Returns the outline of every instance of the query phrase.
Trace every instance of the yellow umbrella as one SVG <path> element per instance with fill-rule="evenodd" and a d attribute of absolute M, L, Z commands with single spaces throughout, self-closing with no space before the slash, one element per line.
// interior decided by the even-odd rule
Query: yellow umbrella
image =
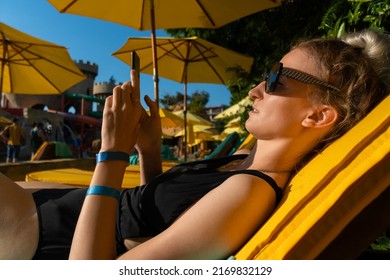
<path fill-rule="evenodd" d="M 157 58 L 159 63 L 161 76 L 165 78 L 185 84 L 190 83 L 209 83 L 228 84 L 234 73 L 228 69 L 235 67 L 240 67 L 249 73 L 254 58 L 232 51 L 198 37 L 177 38 L 161 37 L 156 39 Z M 153 60 L 150 56 L 151 43 L 148 38 L 132 37 L 127 40 L 123 46 L 113 53 L 115 57 L 130 65 L 132 52 L 136 51 L 140 58 L 140 72 L 148 74 L 153 74 Z"/>
<path fill-rule="evenodd" d="M 66 48 L 34 37 L 20 31 L 0 22 L 0 85 L 0 93 L 35 94 L 57 94 L 61 93 L 75 84 L 85 79 L 85 77 L 70 57 Z"/>
<path fill-rule="evenodd" d="M 172 128 L 183 127 L 184 123 L 183 118 L 166 109 L 160 108 L 159 109 L 159 113 L 161 120 L 161 126 L 167 128 Z M 147 113 L 150 114 L 148 109 Z"/>
<path fill-rule="evenodd" d="M 102 0 L 48 0 L 54 7 L 62 13 L 69 13 L 102 19 L 134 28 L 140 30 L 152 30 L 155 23 L 155 28 L 161 29 L 178 28 L 217 28 L 237 19 L 270 8 L 280 6 L 281 0 L 243 0 L 239 1 L 235 0 L 166 0 L 162 1 L 140 0 L 114 0 L 110 1 Z M 150 13 L 154 9 L 154 16 Z"/>
<path fill-rule="evenodd" d="M 183 112 L 184 118 L 184 127 L 186 127 L 187 121 L 187 83 L 211 83 L 228 84 L 234 73 L 228 70 L 235 67 L 240 67 L 249 73 L 253 58 L 227 49 L 197 37 L 190 37 L 188 38 L 157 38 L 156 42 L 157 58 L 161 67 L 161 76 L 184 84 L 184 108 Z M 146 38 L 129 38 L 125 44 L 120 49 L 113 53 L 114 56 L 128 64 L 131 60 L 131 55 L 135 50 L 140 58 L 140 71 L 149 74 L 153 74 L 153 59 L 149 56 L 152 46 L 150 40 Z"/>
<path fill-rule="evenodd" d="M 110 1 L 102 0 L 48 0 L 54 7 L 62 13 L 70 13 L 97 18 L 121 24 L 140 30 L 147 30 L 151 29 L 151 37 L 152 45 L 156 46 L 156 38 L 155 33 L 156 28 L 160 29 L 179 28 L 217 28 L 230 22 L 249 15 L 263 10 L 281 5 L 281 0 L 183 0 L 166 0 L 162 1 L 148 0 L 114 0 Z M 155 98 L 158 102 L 158 72 L 156 48 L 152 47 L 152 52 L 154 68 Z"/>
<path fill-rule="evenodd" d="M 215 135 L 217 134 L 214 128 L 213 129 L 211 125 L 189 125 L 187 133 L 187 146 L 191 146 L 196 145 L 203 141 L 215 141 Z M 179 131 L 173 136 L 178 137 L 184 137 L 184 129 L 183 129 Z"/>
<path fill-rule="evenodd" d="M 12 124 L 12 121 L 9 119 L 5 117 L 1 116 L 0 117 L 0 124 Z"/>
<path fill-rule="evenodd" d="M 225 127 L 223 131 L 222 130 L 222 134 L 226 134 L 227 135 L 231 133 L 236 132 L 240 134 L 244 134 L 245 132 L 242 128 L 240 124 L 241 117 L 236 117 L 228 122 Z"/>
<path fill-rule="evenodd" d="M 220 113 L 213 118 L 215 119 L 223 119 L 242 114 L 244 112 L 245 108 L 246 107 L 252 104 L 252 101 L 248 96 L 244 98 L 239 102 L 231 106 Z"/>
<path fill-rule="evenodd" d="M 194 144 L 194 142 L 198 139 L 201 134 L 199 130 L 203 130 L 206 127 L 211 128 L 213 124 L 209 121 L 193 113 L 186 111 L 183 110 L 174 112 L 177 115 L 183 118 L 185 123 L 185 124 L 182 131 L 182 135 L 186 141 L 182 141 L 184 145 L 190 144 Z M 187 151 L 185 148 L 185 152 L 184 154 L 185 162 L 187 159 Z M 197 131 L 194 130 L 197 129 Z M 188 127 L 188 132 L 187 130 Z"/>
<path fill-rule="evenodd" d="M 195 142 L 196 141 L 198 142 L 203 141 L 214 141 L 214 136 L 217 135 L 217 131 L 216 129 L 209 126 L 201 125 L 194 125 Z"/>
<path fill-rule="evenodd" d="M 187 124 L 195 125 L 199 125 L 212 126 L 212 122 L 208 121 L 208 120 L 197 115 L 191 112 L 187 111 L 186 115 L 187 117 Z M 184 119 L 184 110 L 181 110 L 179 111 L 172 112 L 176 115 Z"/>

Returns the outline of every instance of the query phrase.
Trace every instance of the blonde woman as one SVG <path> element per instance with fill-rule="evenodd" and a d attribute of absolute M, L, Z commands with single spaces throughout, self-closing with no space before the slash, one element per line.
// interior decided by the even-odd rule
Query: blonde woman
<path fill-rule="evenodd" d="M 224 259 L 236 251 L 264 223 L 274 210 L 290 177 L 316 153 L 350 129 L 390 92 L 390 40 L 388 36 L 367 30 L 362 32 L 348 35 L 342 39 L 317 39 L 299 43 L 266 73 L 263 81 L 248 93 L 254 105 L 245 127 L 257 140 L 255 147 L 248 155 L 237 155 L 220 159 L 199 161 L 182 164 L 162 174 L 160 144 L 161 128 L 156 104 L 146 97 L 151 113 L 150 118 L 141 106 L 139 85 L 136 73 L 131 73 L 132 81 L 115 88 L 112 96 L 107 99 L 104 110 L 101 148 L 89 190 L 44 190 L 29 194 L 8 179 L 1 178 L 0 191 L 1 219 L 0 230 L 0 247 L 5 249 L 0 252 L 2 258 L 29 258 L 42 259 L 61 258 L 84 259 Z M 130 151 L 135 146 L 139 152 L 142 175 L 140 188 L 121 190 L 121 184 Z"/>

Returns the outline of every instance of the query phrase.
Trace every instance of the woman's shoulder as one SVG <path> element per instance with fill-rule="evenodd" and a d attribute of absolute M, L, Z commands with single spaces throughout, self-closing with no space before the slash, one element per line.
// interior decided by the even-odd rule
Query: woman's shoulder
<path fill-rule="evenodd" d="M 281 199 L 283 192 L 283 188 L 279 187 L 275 180 L 269 176 L 257 170 L 249 169 L 246 169 L 242 170 L 230 171 L 233 173 L 230 177 L 233 182 L 234 179 L 234 183 L 238 183 L 239 182 L 241 186 L 257 187 L 260 186 L 268 186 L 272 188 L 275 193 L 278 201 Z"/>

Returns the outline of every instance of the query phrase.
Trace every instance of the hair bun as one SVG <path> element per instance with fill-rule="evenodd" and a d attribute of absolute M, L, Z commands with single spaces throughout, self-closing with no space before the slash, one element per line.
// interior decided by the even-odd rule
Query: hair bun
<path fill-rule="evenodd" d="M 378 75 L 380 79 L 387 87 L 390 91 L 390 36 L 383 33 L 376 32 L 372 30 L 367 29 L 360 32 L 348 34 L 340 39 L 353 47 L 361 50 L 362 54 L 366 56 L 369 60 L 373 68 Z"/>

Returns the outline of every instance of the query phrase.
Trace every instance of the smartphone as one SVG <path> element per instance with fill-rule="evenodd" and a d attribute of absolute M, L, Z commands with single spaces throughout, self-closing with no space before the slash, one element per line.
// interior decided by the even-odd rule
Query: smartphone
<path fill-rule="evenodd" d="M 131 54 L 131 68 L 137 71 L 138 77 L 140 74 L 140 59 L 138 55 L 135 51 L 132 51 Z"/>

